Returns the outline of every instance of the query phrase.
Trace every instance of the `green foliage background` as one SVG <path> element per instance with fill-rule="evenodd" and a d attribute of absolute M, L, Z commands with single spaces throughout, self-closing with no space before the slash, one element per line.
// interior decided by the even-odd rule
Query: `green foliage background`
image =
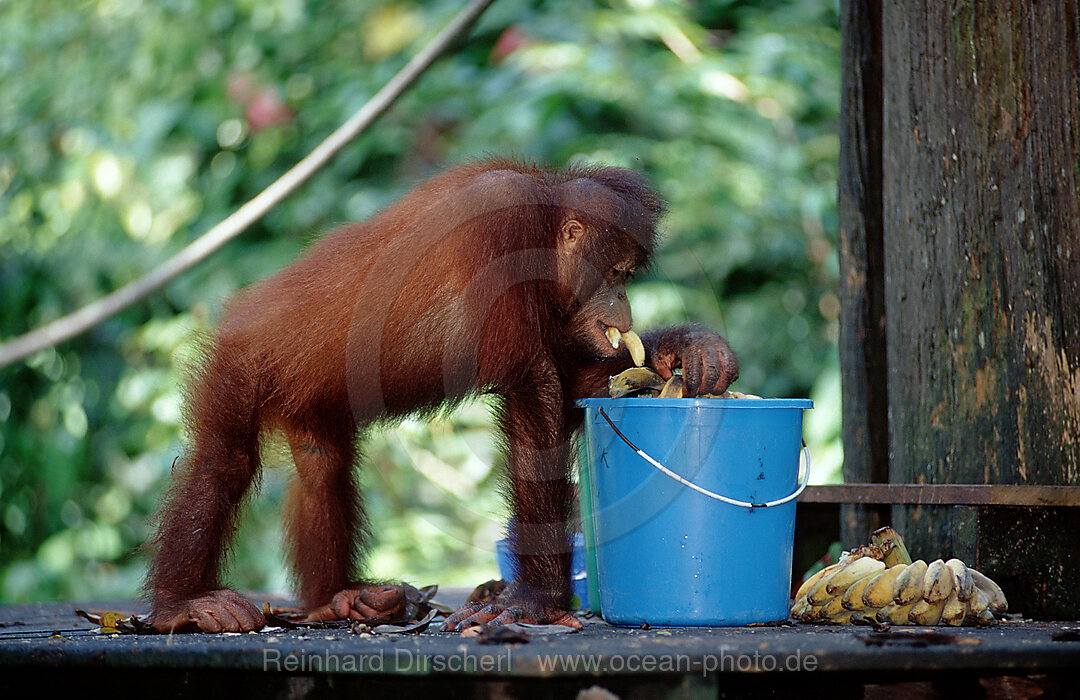
<path fill-rule="evenodd" d="M 460 50 L 437 65 L 389 114 L 302 190 L 227 248 L 156 295 L 79 338 L 0 372 L 0 602 L 135 595 L 146 565 L 139 549 L 183 438 L 178 420 L 183 365 L 231 292 L 287 263 L 318 233 L 341 221 L 366 218 L 444 163 L 495 153 L 558 164 L 582 159 L 642 168 L 670 201 L 665 243 L 655 269 L 630 290 L 637 328 L 696 319 L 724 331 L 743 364 L 738 389 L 770 396 L 811 396 L 818 406 L 806 416 L 817 481 L 837 479 L 840 460 L 835 228 L 839 35 L 835 0 L 499 0 Z M 463 4 L 458 0 L 410 1 L 294 0 L 0 0 L 0 338 L 9 338 L 70 311 L 145 273 L 270 183 L 373 94 Z M 492 546 L 502 523 L 495 452 L 484 405 L 476 403 L 432 423 L 411 422 L 372 437 L 363 474 L 379 539 L 370 562 L 376 574 L 421 583 L 472 585 L 494 573 Z M 277 503 L 290 468 L 272 445 L 260 494 L 252 500 L 231 567 L 231 583 L 247 589 L 286 590 Z"/>

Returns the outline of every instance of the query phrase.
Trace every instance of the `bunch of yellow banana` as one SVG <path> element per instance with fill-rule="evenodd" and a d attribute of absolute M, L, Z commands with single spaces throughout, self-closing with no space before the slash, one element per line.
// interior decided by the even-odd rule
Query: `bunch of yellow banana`
<path fill-rule="evenodd" d="M 993 625 L 996 615 L 1003 615 L 1007 609 L 1007 601 L 1001 589 L 994 581 L 955 558 L 947 561 L 936 560 L 929 564 L 922 560 L 912 561 L 899 535 L 890 527 L 873 532 L 871 544 L 843 553 L 839 561 L 808 578 L 797 591 L 791 611 L 792 617 L 800 621 L 842 624 L 879 622 L 900 625 Z"/>
<path fill-rule="evenodd" d="M 626 341 L 627 347 L 631 349 L 632 356 L 638 365 L 609 378 L 608 387 L 611 398 L 639 397 L 658 398 L 683 398 L 685 394 L 682 374 L 675 373 L 666 381 L 652 369 L 641 367 L 631 341 Z M 760 399 L 760 396 L 729 390 L 721 394 L 704 394 L 697 398 L 745 398 Z M 639 351 L 643 359 L 644 349 Z M 640 339 L 635 340 L 640 346 Z"/>

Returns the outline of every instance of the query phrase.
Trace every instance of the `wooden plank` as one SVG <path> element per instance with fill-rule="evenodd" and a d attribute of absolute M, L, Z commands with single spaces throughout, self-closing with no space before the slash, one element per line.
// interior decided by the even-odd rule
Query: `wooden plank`
<path fill-rule="evenodd" d="M 101 635 L 71 611 L 75 608 L 102 610 L 96 603 L 70 603 L 0 606 L 0 691 L 7 697 L 39 696 L 96 695 L 91 689 L 158 688 L 152 696 L 221 698 L 221 688 L 205 681 L 230 678 L 298 680 L 289 694 L 277 687 L 259 696 L 344 697 L 363 694 L 346 682 L 399 681 L 397 697 L 414 697 L 408 682 L 429 679 L 444 685 L 423 689 L 434 697 L 576 697 L 578 692 L 529 692 L 528 688 L 495 688 L 484 694 L 446 692 L 446 683 L 466 678 L 538 683 L 545 679 L 582 678 L 584 688 L 599 684 L 618 691 L 621 698 L 687 697 L 610 685 L 620 677 L 628 685 L 682 677 L 721 679 L 725 697 L 835 694 L 842 677 L 864 673 L 872 688 L 841 692 L 841 697 L 883 697 L 883 684 L 915 680 L 938 671 L 966 696 L 984 697 L 976 677 L 983 674 L 1071 674 L 1080 666 L 1080 642 L 1053 642 L 1052 633 L 1069 634 L 1075 623 L 1003 623 L 991 628 L 896 628 L 881 634 L 863 626 L 792 625 L 788 626 L 644 629 L 609 625 L 596 619 L 584 619 L 584 629 L 576 634 L 534 635 L 528 644 L 487 644 L 431 628 L 417 635 L 355 635 L 347 629 L 265 631 L 251 634 Z M 112 601 L 105 610 L 146 609 L 143 601 Z M 308 692 L 313 679 L 328 676 L 334 684 L 322 693 Z M 773 693 L 768 679 L 796 679 L 798 685 Z M 234 681 L 226 698 L 249 697 L 253 694 Z M 63 694 L 56 692 L 57 684 L 76 678 Z M 107 672 L 91 677 L 82 674 L 95 670 Z M 966 677 L 971 693 L 958 682 Z M 379 698 L 389 693 L 362 693 Z M 709 697 L 720 697 L 718 688 Z"/>
<path fill-rule="evenodd" d="M 996 485 L 962 485 L 958 484 L 940 485 L 910 484 L 843 484 L 837 485 L 808 486 L 799 498 L 799 502 L 813 503 L 868 504 L 1012 506 L 1045 507 L 1080 507 L 1080 487 L 1060 486 Z"/>

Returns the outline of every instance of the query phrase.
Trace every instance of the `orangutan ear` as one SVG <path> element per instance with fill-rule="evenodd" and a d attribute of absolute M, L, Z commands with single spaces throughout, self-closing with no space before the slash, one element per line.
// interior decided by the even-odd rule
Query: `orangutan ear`
<path fill-rule="evenodd" d="M 586 233 L 586 227 L 579 221 L 575 219 L 568 219 L 562 224 L 559 234 L 559 247 L 562 252 L 573 252 L 576 248 Z"/>

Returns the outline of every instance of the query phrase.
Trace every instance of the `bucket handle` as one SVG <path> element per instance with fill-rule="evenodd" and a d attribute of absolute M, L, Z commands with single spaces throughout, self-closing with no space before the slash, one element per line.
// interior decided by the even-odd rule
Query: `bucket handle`
<path fill-rule="evenodd" d="M 642 458 L 667 476 L 684 485 L 710 498 L 735 506 L 751 508 L 765 508 L 779 505 L 790 502 L 799 496 L 807 486 L 810 472 L 810 455 L 805 443 L 802 451 L 805 455 L 806 465 L 797 489 L 791 494 L 783 498 L 763 503 L 755 503 L 729 498 L 706 489 L 695 484 L 672 471 L 646 453 L 635 445 L 618 429 L 605 412 L 603 408 L 599 408 L 599 412 L 619 437 Z"/>

